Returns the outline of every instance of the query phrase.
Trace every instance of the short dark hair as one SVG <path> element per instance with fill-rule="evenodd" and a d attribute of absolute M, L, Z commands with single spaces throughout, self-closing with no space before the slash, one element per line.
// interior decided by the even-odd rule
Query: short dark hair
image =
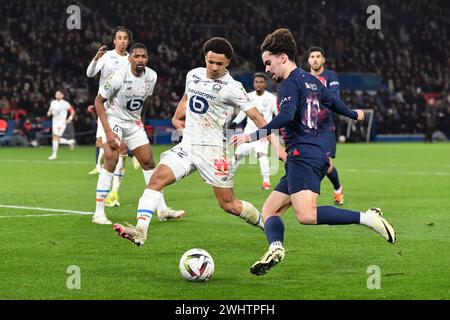
<path fill-rule="evenodd" d="M 205 55 L 210 51 L 211 51 L 218 54 L 223 54 L 230 60 L 231 60 L 234 54 L 234 50 L 230 42 L 227 40 L 223 38 L 219 37 L 214 37 L 205 42 L 203 46 L 203 54 Z"/>
<path fill-rule="evenodd" d="M 114 40 L 117 34 L 117 32 L 126 32 L 128 34 L 129 42 L 130 43 L 134 42 L 133 41 L 133 35 L 132 31 L 127 28 L 128 27 L 122 26 L 117 26 L 113 31 L 112 36 L 113 40 Z"/>
<path fill-rule="evenodd" d="M 297 52 L 297 48 L 295 40 L 293 35 L 289 29 L 285 28 L 280 28 L 267 35 L 264 41 L 261 46 L 261 53 L 268 51 L 274 54 L 282 54 L 282 53 L 286 54 L 291 61 L 295 61 L 295 56 Z"/>
<path fill-rule="evenodd" d="M 257 72 L 253 75 L 253 79 L 257 78 L 255 77 L 260 77 L 265 79 L 266 81 L 268 78 L 268 77 L 266 73 L 262 72 Z"/>
<path fill-rule="evenodd" d="M 310 47 L 308 51 L 308 55 L 309 55 L 313 52 L 320 52 L 325 58 L 325 52 L 321 47 L 315 46 L 311 46 L 313 47 Z"/>
<path fill-rule="evenodd" d="M 130 55 L 133 51 L 133 50 L 138 49 L 140 48 L 145 50 L 148 54 L 148 51 L 145 45 L 142 43 L 136 42 L 138 43 L 134 43 L 130 48 L 129 51 Z"/>

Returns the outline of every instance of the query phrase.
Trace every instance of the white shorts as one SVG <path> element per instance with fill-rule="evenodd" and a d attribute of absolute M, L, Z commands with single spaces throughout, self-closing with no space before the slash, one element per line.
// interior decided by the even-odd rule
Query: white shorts
<path fill-rule="evenodd" d="M 227 156 L 227 152 L 223 147 L 211 146 L 191 145 L 180 143 L 171 149 L 161 154 L 161 159 L 159 163 L 168 166 L 173 172 L 177 181 L 187 176 L 196 170 L 198 170 L 203 180 L 207 183 L 215 187 L 224 188 L 233 188 L 233 175 L 230 171 L 230 162 Z"/>
<path fill-rule="evenodd" d="M 125 144 L 128 146 L 129 150 L 133 150 L 143 145 L 151 143 L 149 141 L 143 125 L 141 121 L 125 121 L 110 117 L 107 117 L 108 123 L 112 131 L 119 136 L 119 138 L 124 140 Z M 102 139 L 103 143 L 107 143 L 106 135 L 103 131 Z"/>
<path fill-rule="evenodd" d="M 52 135 L 56 135 L 61 137 L 66 128 L 66 122 L 52 122 Z"/>
<path fill-rule="evenodd" d="M 96 138 L 101 138 L 105 135 L 103 127 L 99 118 L 97 118 L 97 123 Z"/>
<path fill-rule="evenodd" d="M 251 155 L 255 157 L 256 157 L 258 153 L 261 154 L 268 155 L 268 151 L 269 141 L 266 139 L 263 139 L 249 143 L 245 143 L 240 145 L 236 148 L 235 153 L 236 155 L 245 156 Z"/>

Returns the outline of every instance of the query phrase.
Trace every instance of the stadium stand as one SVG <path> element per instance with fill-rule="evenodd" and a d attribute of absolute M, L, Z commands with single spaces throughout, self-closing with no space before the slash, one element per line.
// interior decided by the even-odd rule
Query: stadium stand
<path fill-rule="evenodd" d="M 76 110 L 75 131 L 88 133 L 77 137 L 78 143 L 92 143 L 94 136 L 92 117 L 87 108 L 92 103 L 97 91 L 98 80 L 85 77 L 86 68 L 100 44 L 111 44 L 111 29 L 118 25 L 125 25 L 133 31 L 135 40 L 145 43 L 152 53 L 149 65 L 158 72 L 159 80 L 146 117 L 150 119 L 170 119 L 183 92 L 185 72 L 204 63 L 199 48 L 209 36 L 224 36 L 231 40 L 237 53 L 231 67 L 233 74 L 263 70 L 259 55 L 259 46 L 267 33 L 278 27 L 289 27 L 297 38 L 299 50 L 298 62 L 305 68 L 308 48 L 312 45 L 322 46 L 327 54 L 328 67 L 342 75 L 349 73 L 374 74 L 381 76 L 381 85 L 378 90 L 343 90 L 342 97 L 348 104 L 374 110 L 377 134 L 425 134 L 430 137 L 435 129 L 450 137 L 450 43 L 447 39 L 450 31 L 450 2 L 446 1 L 397 0 L 381 1 L 382 25 L 380 30 L 367 30 L 366 25 L 368 1 L 358 0 L 332 1 L 259 0 L 250 2 L 229 0 L 226 6 L 219 0 L 198 0 L 194 1 L 168 0 L 162 2 L 136 1 L 87 1 L 0 0 L 3 16 L 0 39 L 0 116 L 4 119 L 31 123 L 31 132 L 41 134 L 49 103 L 55 89 L 62 89 Z M 81 30 L 68 30 L 66 8 L 73 4 L 80 5 L 82 18 Z"/>

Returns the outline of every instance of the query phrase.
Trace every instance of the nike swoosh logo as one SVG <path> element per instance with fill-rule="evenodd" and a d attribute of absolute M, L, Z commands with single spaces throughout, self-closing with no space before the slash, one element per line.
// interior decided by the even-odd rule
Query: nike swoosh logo
<path fill-rule="evenodd" d="M 382 222 L 388 234 L 388 238 L 389 236 L 388 242 L 393 243 L 393 238 L 391 234 L 392 233 L 390 233 L 388 228 L 382 218 Z"/>

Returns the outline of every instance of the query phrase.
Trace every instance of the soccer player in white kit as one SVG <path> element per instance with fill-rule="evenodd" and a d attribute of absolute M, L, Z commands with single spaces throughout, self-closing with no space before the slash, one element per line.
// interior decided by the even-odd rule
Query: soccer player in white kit
<path fill-rule="evenodd" d="M 271 188 L 270 177 L 270 165 L 268 157 L 268 151 L 269 141 L 266 139 L 262 139 L 251 143 L 242 144 L 237 147 L 235 151 L 233 166 L 233 170 L 235 171 L 243 159 L 250 154 L 257 156 L 260 166 L 261 173 L 263 177 L 262 189 L 267 190 Z M 262 114 L 267 122 L 271 121 L 274 115 L 278 115 L 276 96 L 266 90 L 266 86 L 267 74 L 260 72 L 253 75 L 253 84 L 255 91 L 249 93 L 249 96 L 253 103 Z M 244 134 L 249 134 L 257 130 L 257 127 L 251 119 L 247 119 L 246 125 L 244 129 Z M 237 124 L 243 121 L 248 116 L 241 110 L 232 122 Z"/>
<path fill-rule="evenodd" d="M 263 126 L 266 122 L 258 110 L 252 105 L 251 101 L 241 83 L 235 80 L 226 69 L 233 55 L 233 49 L 230 43 L 225 39 L 216 37 L 209 40 L 203 46 L 206 68 L 196 68 L 188 72 L 186 79 L 185 93 L 180 101 L 172 121 L 176 129 L 183 128 L 182 119 L 185 118 L 185 125 L 182 142 L 165 153 L 152 176 L 148 185 L 138 203 L 137 217 L 138 221 L 136 226 L 125 227 L 115 223 L 114 228 L 121 237 L 131 241 L 138 246 L 142 246 L 146 240 L 148 228 L 153 214 L 161 198 L 163 188 L 181 179 L 198 170 L 203 180 L 212 186 L 219 205 L 227 212 L 240 217 L 252 225 L 263 228 L 260 212 L 249 202 L 237 200 L 234 195 L 233 188 L 233 178 L 230 168 L 225 131 L 236 106 L 244 111 L 255 123 L 259 127 Z"/>
<path fill-rule="evenodd" d="M 104 147 L 105 157 L 104 166 L 98 178 L 96 194 L 96 209 L 91 222 L 98 224 L 112 224 L 107 218 L 105 212 L 105 199 L 109 192 L 113 175 L 113 171 L 116 166 L 119 156 L 119 148 L 123 141 L 132 151 L 143 168 L 146 183 L 148 183 L 155 167 L 151 148 L 141 117 L 142 109 L 147 98 L 152 95 L 157 79 L 157 73 L 146 66 L 148 59 L 147 49 L 143 44 L 135 43 L 130 49 L 129 59 L 130 63 L 110 76 L 99 89 L 99 93 L 95 100 L 95 105 L 98 116 L 104 129 L 102 140 L 105 141 Z M 158 207 L 158 217 L 162 220 L 181 217 L 185 211 L 176 211 L 168 209 L 163 199 Z"/>
<path fill-rule="evenodd" d="M 128 54 L 127 49 L 130 43 L 133 39 L 132 32 L 123 26 L 118 26 L 113 32 L 113 36 L 114 50 L 106 50 L 106 46 L 101 46 L 93 59 L 87 69 L 86 74 L 90 79 L 100 72 L 99 88 L 103 86 L 107 78 L 114 72 L 119 70 L 129 64 Z M 120 149 L 118 162 L 114 171 L 114 177 L 111 191 L 105 202 L 107 206 L 111 207 L 116 206 L 120 206 L 118 193 L 123 176 L 125 172 L 125 161 L 128 151 L 126 145 L 122 144 Z M 96 146 L 99 150 L 97 159 L 96 166 L 89 174 L 98 174 L 101 170 L 101 165 L 104 154 L 103 144 L 107 142 L 102 140 L 104 132 L 101 122 L 97 118 Z"/>
<path fill-rule="evenodd" d="M 48 160 L 56 160 L 61 137 L 66 127 L 67 123 L 69 123 L 74 119 L 75 112 L 71 105 L 67 101 L 63 99 L 65 95 L 60 91 L 56 91 L 55 96 L 55 100 L 52 100 L 50 107 L 47 113 L 47 116 L 52 116 L 52 153 Z M 75 143 L 75 141 L 70 141 L 69 144 Z M 66 116 L 70 113 L 69 117 Z"/>

